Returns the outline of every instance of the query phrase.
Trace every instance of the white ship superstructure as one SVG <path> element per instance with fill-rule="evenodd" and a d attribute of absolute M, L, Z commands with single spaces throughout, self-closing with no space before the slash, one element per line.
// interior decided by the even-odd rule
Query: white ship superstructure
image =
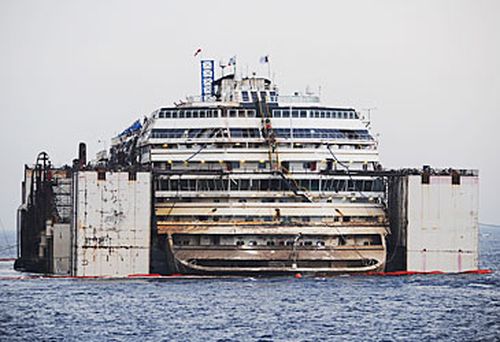
<path fill-rule="evenodd" d="M 156 110 L 144 122 L 142 129 L 116 137 L 111 152 L 111 163 L 135 162 L 152 167 L 154 177 L 155 221 L 158 234 L 163 237 L 169 254 L 170 265 L 180 272 L 239 273 L 266 272 L 359 272 L 383 269 L 386 255 L 385 240 L 387 222 L 383 204 L 384 188 L 383 180 L 369 173 L 379 168 L 377 144 L 358 112 L 354 109 L 322 106 L 317 95 L 307 94 L 281 95 L 269 79 L 256 77 L 236 79 L 234 75 L 227 75 L 213 82 L 213 90 L 209 97 L 191 97 L 181 104 Z"/>

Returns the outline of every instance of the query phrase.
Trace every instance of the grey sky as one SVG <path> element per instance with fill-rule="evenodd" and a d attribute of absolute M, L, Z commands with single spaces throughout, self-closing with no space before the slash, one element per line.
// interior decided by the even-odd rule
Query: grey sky
<path fill-rule="evenodd" d="M 334 105 L 347 105 L 357 108 L 378 107 L 372 116 L 375 132 L 380 134 L 382 163 L 389 167 L 411 167 L 429 164 L 438 167 L 463 167 L 481 169 L 480 222 L 500 224 L 497 198 L 500 192 L 499 170 L 500 58 L 500 1 L 298 1 L 148 1 L 35 1 L 3 0 L 0 4 L 0 113 L 1 117 L 0 154 L 2 168 L 0 180 L 0 218 L 7 229 L 15 229 L 15 210 L 20 200 L 20 185 L 24 163 L 32 163 L 39 150 L 47 150 L 55 163 L 69 163 L 76 156 L 78 141 L 87 141 L 92 156 L 102 145 L 97 140 L 110 138 L 137 118 L 149 113 L 157 107 L 199 92 L 199 67 L 192 54 L 197 47 L 203 48 L 205 57 L 224 58 L 237 55 L 240 68 L 265 73 L 257 60 L 268 53 L 282 93 L 321 86 L 323 103 Z"/>

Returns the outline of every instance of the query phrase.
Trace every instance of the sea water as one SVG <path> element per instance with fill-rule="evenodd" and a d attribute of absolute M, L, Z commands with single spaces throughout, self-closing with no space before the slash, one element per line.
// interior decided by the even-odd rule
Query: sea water
<path fill-rule="evenodd" d="M 427 275 L 392 277 L 368 276 L 340 276 L 329 278 L 276 278 L 128 280 L 28 279 L 20 280 L 8 279 L 20 274 L 12 270 L 12 262 L 0 262 L 0 309 L 0 341 L 26 340 L 73 341 L 251 341 L 398 341 L 447 341 L 500 340 L 500 300 L 498 266 L 500 262 L 500 229 L 482 227 L 480 236 L 481 252 L 481 267 L 495 270 L 491 275 Z"/>

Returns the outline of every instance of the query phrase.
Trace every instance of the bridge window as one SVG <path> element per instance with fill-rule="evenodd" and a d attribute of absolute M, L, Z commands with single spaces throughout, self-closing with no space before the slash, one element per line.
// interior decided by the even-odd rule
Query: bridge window
<path fill-rule="evenodd" d="M 247 91 L 242 91 L 241 93 L 242 97 L 242 101 L 245 102 L 249 102 L 249 95 Z"/>

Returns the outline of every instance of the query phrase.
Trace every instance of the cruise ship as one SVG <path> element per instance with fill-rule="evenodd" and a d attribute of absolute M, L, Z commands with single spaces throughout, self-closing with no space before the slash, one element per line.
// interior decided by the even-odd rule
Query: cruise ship
<path fill-rule="evenodd" d="M 302 273 L 325 274 L 371 272 L 383 270 L 386 262 L 386 236 L 389 232 L 385 198 L 386 185 L 377 172 L 381 169 L 376 140 L 370 132 L 367 119 L 353 108 L 323 105 L 317 95 L 307 92 L 284 96 L 269 78 L 253 76 L 239 78 L 234 72 L 215 77 L 213 60 L 202 61 L 202 95 L 190 97 L 173 106 L 161 107 L 114 138 L 108 155 L 101 156 L 107 166 L 115 169 L 137 167 L 151 171 L 153 182 L 152 235 L 152 269 L 161 273 L 204 274 L 273 274 Z"/>

